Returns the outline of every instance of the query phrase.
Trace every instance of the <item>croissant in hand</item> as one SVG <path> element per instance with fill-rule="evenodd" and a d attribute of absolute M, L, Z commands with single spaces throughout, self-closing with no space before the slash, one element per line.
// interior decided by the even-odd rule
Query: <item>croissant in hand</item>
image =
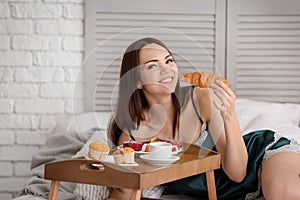
<path fill-rule="evenodd" d="M 208 87 L 217 80 L 219 79 L 221 80 L 229 87 L 231 86 L 230 82 L 229 82 L 225 79 L 219 76 L 208 71 L 205 71 L 201 72 L 194 72 L 182 75 L 180 78 L 183 81 L 190 83 L 190 84 L 204 88 L 206 88 Z"/>

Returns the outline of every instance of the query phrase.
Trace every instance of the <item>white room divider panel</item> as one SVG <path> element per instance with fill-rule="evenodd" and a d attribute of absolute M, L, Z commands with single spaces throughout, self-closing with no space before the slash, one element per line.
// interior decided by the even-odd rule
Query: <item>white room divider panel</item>
<path fill-rule="evenodd" d="M 86 55 L 88 55 L 84 66 L 86 85 L 86 111 L 110 111 L 116 97 L 112 95 L 112 91 L 117 90 L 117 83 L 122 55 L 128 45 L 133 41 L 139 38 L 148 36 L 155 37 L 165 42 L 175 55 L 176 60 L 180 68 L 180 73 L 190 72 L 197 70 L 208 70 L 224 75 L 225 69 L 225 35 L 226 5 L 225 0 L 188 0 L 184 1 L 178 0 L 166 0 L 156 1 L 134 0 L 113 1 L 107 0 L 89 0 L 86 4 Z"/>
<path fill-rule="evenodd" d="M 233 83 L 233 87 L 238 98 L 246 98 L 269 101 L 282 102 L 291 102 L 300 103 L 300 0 L 228 0 L 227 58 L 227 78 Z"/>
<path fill-rule="evenodd" d="M 300 102 L 300 0 L 254 0 L 250 1 L 244 0 L 172 0 L 163 0 L 156 3 L 143 0 L 125 0 L 121 1 L 99 0 L 89 0 L 86 4 L 86 55 L 89 55 L 84 67 L 86 86 L 86 111 L 111 111 L 111 105 L 114 105 L 116 97 L 112 95 L 112 91 L 117 92 L 117 83 L 122 55 L 128 44 L 139 38 L 148 36 L 155 37 L 166 43 L 175 54 L 181 73 L 189 72 L 197 70 L 209 70 L 224 76 L 232 83 L 232 87 L 238 98 L 243 98 L 279 102 Z"/>

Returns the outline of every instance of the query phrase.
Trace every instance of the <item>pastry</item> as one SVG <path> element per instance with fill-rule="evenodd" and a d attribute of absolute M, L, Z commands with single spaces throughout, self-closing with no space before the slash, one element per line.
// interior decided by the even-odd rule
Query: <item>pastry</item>
<path fill-rule="evenodd" d="M 130 147 L 124 147 L 122 148 L 121 148 L 113 152 L 113 156 L 116 164 L 125 164 L 134 163 L 134 149 Z"/>
<path fill-rule="evenodd" d="M 110 150 L 109 146 L 101 142 L 92 142 L 89 146 L 89 157 L 95 160 L 97 160 L 101 161 L 106 159 Z"/>
<path fill-rule="evenodd" d="M 194 72 L 186 74 L 185 74 L 180 77 L 182 81 L 184 81 L 196 86 L 198 86 L 202 88 L 206 88 L 208 87 L 218 79 L 222 80 L 229 88 L 232 85 L 226 79 L 219 76 L 208 71 L 204 71 L 202 72 Z"/>
<path fill-rule="evenodd" d="M 147 152 L 149 152 L 149 144 L 146 144 L 144 151 Z"/>
<path fill-rule="evenodd" d="M 157 142 L 161 141 L 158 139 L 160 138 L 154 137 L 156 138 L 151 138 L 150 141 L 150 143 Z M 149 152 L 149 144 L 146 144 L 145 147 L 144 151 L 147 152 Z"/>

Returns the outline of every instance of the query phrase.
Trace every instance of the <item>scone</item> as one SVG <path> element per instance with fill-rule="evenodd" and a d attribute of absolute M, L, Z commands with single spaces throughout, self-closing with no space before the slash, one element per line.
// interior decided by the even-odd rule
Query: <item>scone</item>
<path fill-rule="evenodd" d="M 208 71 L 205 71 L 201 72 L 194 72 L 182 75 L 180 78 L 183 81 L 190 83 L 190 84 L 204 88 L 206 88 L 208 87 L 218 79 L 222 80 L 224 84 L 225 83 L 229 88 L 231 86 L 230 82 L 223 78 L 219 76 Z"/>
<path fill-rule="evenodd" d="M 113 152 L 113 156 L 116 164 L 125 164 L 134 163 L 134 149 L 130 147 L 124 147 L 122 148 L 121 148 Z"/>
<path fill-rule="evenodd" d="M 92 142 L 89 146 L 89 157 L 95 160 L 97 160 L 101 161 L 106 159 L 110 150 L 109 146 L 101 142 Z"/>

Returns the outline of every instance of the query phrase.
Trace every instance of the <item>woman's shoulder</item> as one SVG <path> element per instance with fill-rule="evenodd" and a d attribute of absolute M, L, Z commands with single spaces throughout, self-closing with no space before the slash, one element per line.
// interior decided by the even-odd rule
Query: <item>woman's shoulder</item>
<path fill-rule="evenodd" d="M 210 98 L 210 90 L 209 88 L 205 88 L 195 87 L 194 89 L 195 95 L 197 95 L 198 100 L 199 98 L 205 100 L 209 100 Z"/>
<path fill-rule="evenodd" d="M 207 88 L 203 88 L 197 87 L 192 88 L 190 85 L 189 88 L 185 88 L 183 87 L 184 92 L 183 93 L 184 98 L 188 98 L 186 97 L 189 96 L 191 97 L 191 95 L 184 95 L 187 94 L 187 91 L 194 94 L 192 95 L 195 97 L 191 98 L 191 100 L 196 102 L 197 108 L 204 121 L 208 121 L 209 118 L 210 120 L 211 102 L 211 89 Z M 186 99 L 187 101 L 189 100 L 187 99 Z"/>

